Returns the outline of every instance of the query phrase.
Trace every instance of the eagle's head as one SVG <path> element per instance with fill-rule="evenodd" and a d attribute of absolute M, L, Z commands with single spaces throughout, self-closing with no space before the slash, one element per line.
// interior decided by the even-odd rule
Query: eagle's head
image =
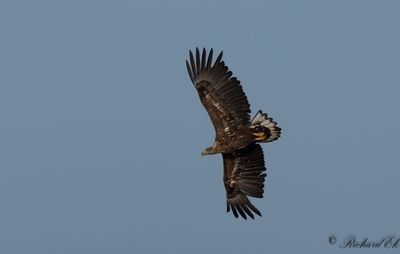
<path fill-rule="evenodd" d="M 217 153 L 214 149 L 213 147 L 209 147 L 205 149 L 204 149 L 201 154 L 203 156 L 216 154 Z"/>

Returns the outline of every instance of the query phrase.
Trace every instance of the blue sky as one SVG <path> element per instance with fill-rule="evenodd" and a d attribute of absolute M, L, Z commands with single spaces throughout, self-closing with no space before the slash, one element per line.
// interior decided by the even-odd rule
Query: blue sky
<path fill-rule="evenodd" d="M 1 1 L 0 6 L 0 202 L 0 253 L 206 253 L 292 253 L 296 251 L 316 253 L 336 253 L 342 249 L 328 243 L 328 236 L 335 234 L 339 242 L 349 234 L 376 241 L 389 234 L 400 236 L 400 224 L 398 217 L 400 121 L 398 117 L 400 73 L 399 1 L 348 1 L 93 1 Z M 260 108 L 269 113 L 284 130 L 279 141 L 263 145 L 267 163 L 265 198 L 253 200 L 264 216 L 253 221 L 238 220 L 226 212 L 225 193 L 222 182 L 222 156 L 201 157 L 201 150 L 213 143 L 214 130 L 186 73 L 185 62 L 189 50 L 198 46 L 223 50 L 226 63 L 242 83 L 254 113 Z M 364 252 L 385 252 L 383 248 Z"/>

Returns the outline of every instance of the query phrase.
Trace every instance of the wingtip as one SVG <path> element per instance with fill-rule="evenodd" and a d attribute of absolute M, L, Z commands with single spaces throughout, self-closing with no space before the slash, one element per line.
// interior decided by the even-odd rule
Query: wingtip
<path fill-rule="evenodd" d="M 221 62 L 221 60 L 223 56 L 223 51 L 221 51 L 216 60 L 215 63 L 216 64 L 220 62 Z"/>
<path fill-rule="evenodd" d="M 189 63 L 187 59 L 186 61 L 186 65 L 189 76 L 191 81 L 194 82 L 194 77 Z"/>

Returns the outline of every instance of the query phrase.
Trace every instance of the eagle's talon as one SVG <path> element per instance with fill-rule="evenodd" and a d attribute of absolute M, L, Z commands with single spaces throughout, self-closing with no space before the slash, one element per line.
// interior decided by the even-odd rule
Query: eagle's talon
<path fill-rule="evenodd" d="M 262 141 L 266 139 L 266 136 L 264 132 L 259 132 L 261 133 L 253 133 L 254 136 L 256 136 L 255 140 L 260 141 Z"/>

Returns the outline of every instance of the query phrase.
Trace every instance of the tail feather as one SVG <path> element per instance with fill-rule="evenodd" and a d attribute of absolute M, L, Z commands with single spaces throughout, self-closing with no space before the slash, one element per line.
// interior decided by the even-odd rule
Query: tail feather
<path fill-rule="evenodd" d="M 256 129 L 255 136 L 257 137 L 256 140 L 260 142 L 271 142 L 278 139 L 280 136 L 281 132 L 281 128 L 278 127 L 276 122 L 265 113 L 264 113 L 260 110 L 259 110 L 251 122 L 251 127 Z M 259 135 L 258 130 L 262 131 L 264 135 Z"/>

